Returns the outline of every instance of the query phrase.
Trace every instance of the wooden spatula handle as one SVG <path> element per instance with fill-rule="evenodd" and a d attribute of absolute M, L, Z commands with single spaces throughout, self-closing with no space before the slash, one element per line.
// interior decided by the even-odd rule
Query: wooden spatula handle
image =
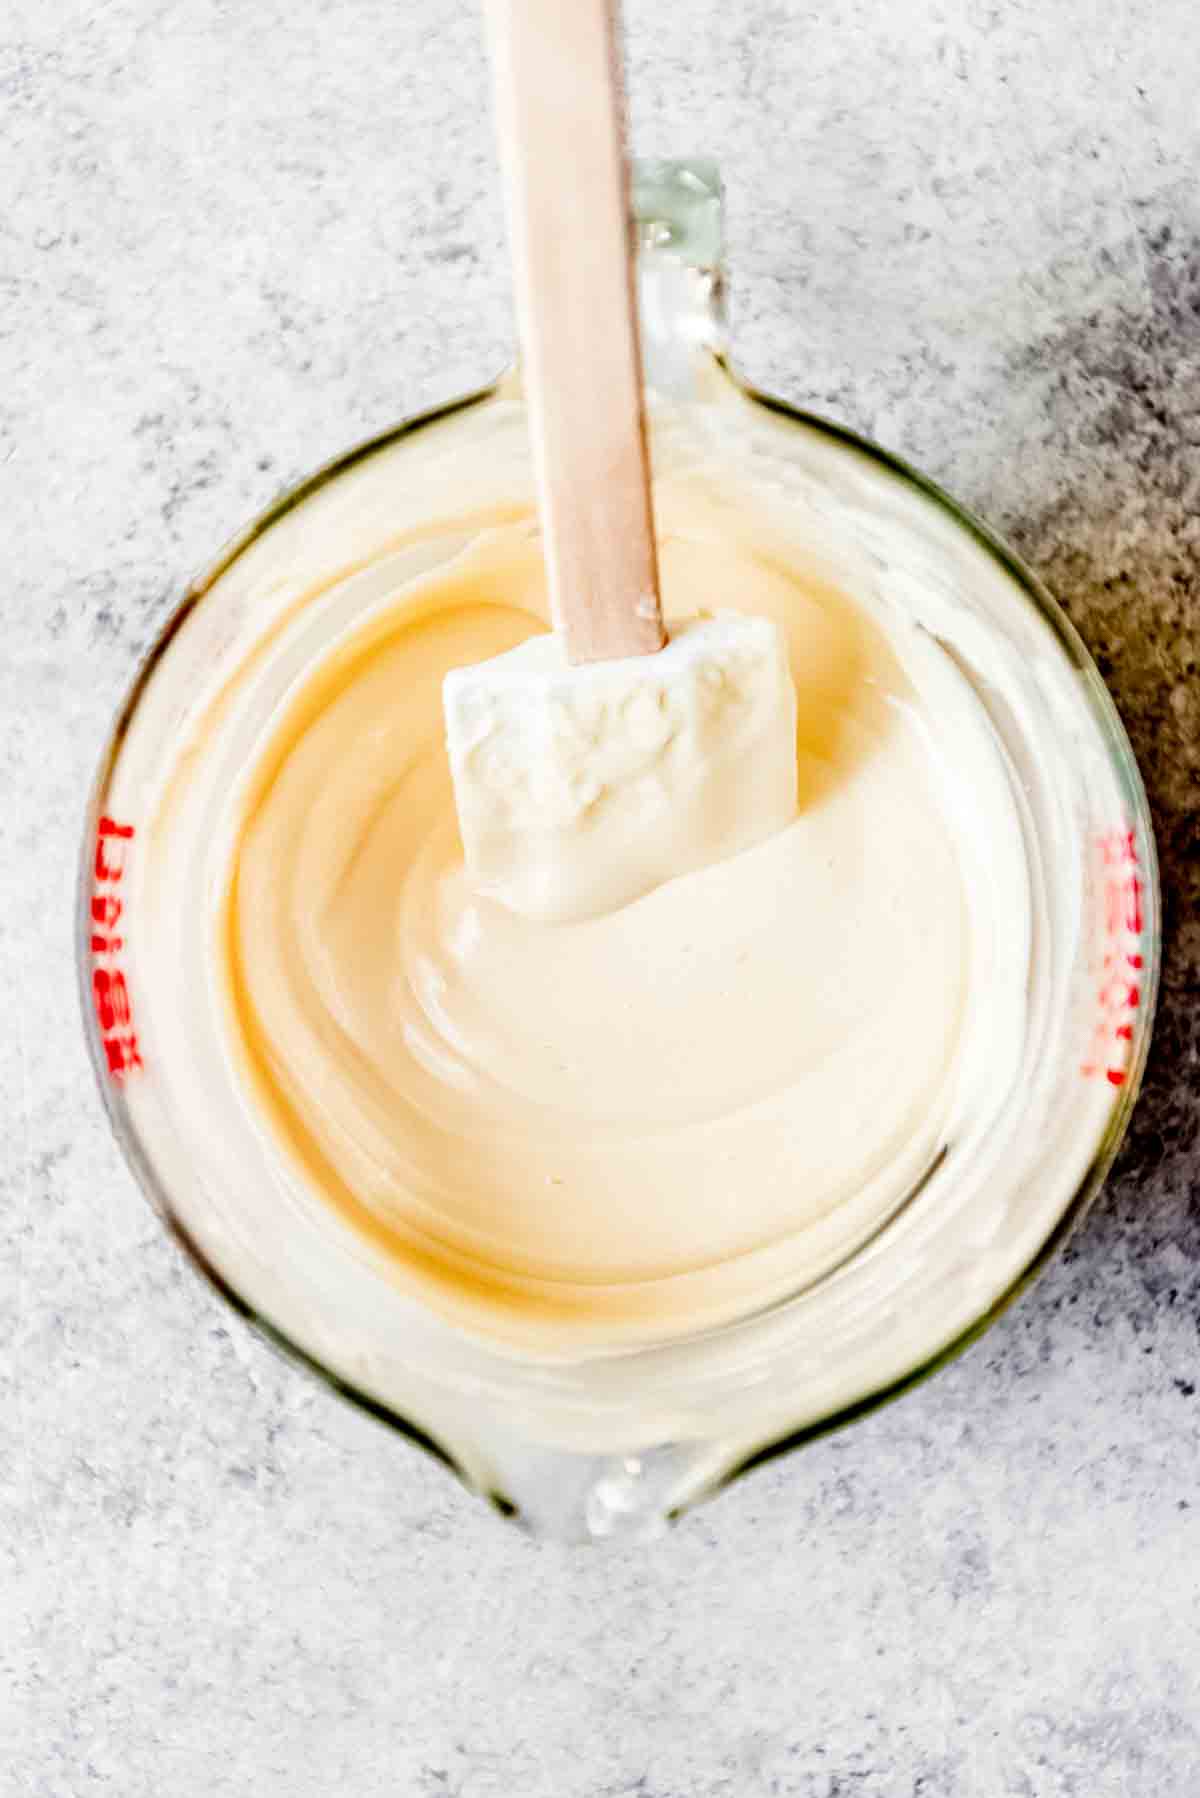
<path fill-rule="evenodd" d="M 573 663 L 652 652 L 663 645 L 647 460 L 614 0 L 488 0 L 496 97 L 530 417 L 553 614 Z"/>

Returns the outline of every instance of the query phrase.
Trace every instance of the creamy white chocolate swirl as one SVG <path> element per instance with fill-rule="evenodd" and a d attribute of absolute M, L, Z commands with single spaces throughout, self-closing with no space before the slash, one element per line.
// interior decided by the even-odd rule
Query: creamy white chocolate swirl
<path fill-rule="evenodd" d="M 187 719 L 153 819 L 155 865 L 143 888 L 142 976 L 168 990 L 199 929 L 224 1037 L 225 1067 L 206 1066 L 209 1110 L 232 1103 L 251 1121 L 279 1179 L 281 1232 L 290 1205 L 325 1211 L 400 1288 L 470 1332 L 549 1353 L 686 1336 L 797 1292 L 872 1236 L 1013 1079 L 1023 1030 L 1031 909 L 1021 830 L 1003 757 L 975 695 L 919 623 L 821 565 L 772 496 L 673 455 L 660 445 L 656 499 L 665 608 L 670 623 L 737 604 L 786 632 L 797 695 L 798 818 L 778 836 L 582 924 L 537 924 L 474 892 L 464 874 L 442 732 L 441 683 L 447 670 L 501 653 L 547 626 L 543 569 L 528 490 L 494 497 L 478 464 L 445 468 L 440 507 L 425 492 L 398 504 L 394 539 L 349 565 L 332 540 L 361 520 L 313 522 L 302 555 L 275 573 L 296 592 Z M 180 868 L 203 869 L 208 920 L 177 918 L 171 892 Z M 158 1004 L 159 1053 L 182 1060 L 169 1011 Z"/>

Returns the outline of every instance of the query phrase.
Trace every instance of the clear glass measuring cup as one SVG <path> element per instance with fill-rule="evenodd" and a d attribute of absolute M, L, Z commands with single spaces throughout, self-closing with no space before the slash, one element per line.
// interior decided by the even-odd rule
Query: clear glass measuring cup
<path fill-rule="evenodd" d="M 79 895 L 78 958 L 86 1031 L 104 1100 L 120 1143 L 147 1193 L 196 1263 L 236 1308 L 340 1391 L 430 1449 L 500 1509 L 538 1532 L 576 1540 L 647 1535 L 751 1466 L 896 1394 L 944 1361 L 998 1314 L 1064 1236 L 1100 1183 L 1126 1125 L 1146 1055 L 1159 960 L 1158 888 L 1150 819 L 1128 741 L 1085 649 L 1046 591 L 985 528 L 912 470 L 847 432 L 745 388 L 725 361 L 719 183 L 709 163 L 642 164 L 636 182 L 643 330 L 656 454 L 701 454 L 802 516 L 806 533 L 859 582 L 887 583 L 972 687 L 1000 747 L 1023 835 L 1033 920 L 1021 1065 L 979 1129 L 949 1141 L 888 1215 L 830 1253 L 799 1292 L 733 1324 L 646 1347 L 537 1359 L 456 1330 L 398 1289 L 361 1239 L 330 1208 L 289 1206 L 272 1178 L 266 1137 L 238 1099 L 196 949 L 207 900 L 203 867 L 157 853 L 154 820 L 183 800 L 163 781 L 200 719 L 220 715 L 228 672 L 249 654 L 274 655 L 282 684 L 303 664 L 313 596 L 344 593 L 349 615 L 394 578 L 397 552 L 428 568 L 457 548 L 472 508 L 527 504 L 531 474 L 517 376 L 357 448 L 278 501 L 191 586 L 136 677 L 105 750 L 86 820 Z M 406 552 L 403 525 L 441 502 L 450 468 L 460 511 Z M 148 980 L 150 930 L 169 978 Z"/>

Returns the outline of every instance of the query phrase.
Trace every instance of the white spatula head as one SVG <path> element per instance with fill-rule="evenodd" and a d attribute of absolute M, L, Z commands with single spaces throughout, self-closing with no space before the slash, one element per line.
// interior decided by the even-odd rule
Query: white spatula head
<path fill-rule="evenodd" d="M 443 692 L 448 749 L 466 863 L 475 887 L 519 913 L 554 924 L 582 920 L 632 902 L 666 880 L 728 857 L 768 837 L 792 821 L 797 807 L 796 698 L 783 635 L 772 621 L 728 612 L 684 625 L 660 653 L 570 667 L 556 634 L 539 635 L 500 657 L 446 675 Z"/>

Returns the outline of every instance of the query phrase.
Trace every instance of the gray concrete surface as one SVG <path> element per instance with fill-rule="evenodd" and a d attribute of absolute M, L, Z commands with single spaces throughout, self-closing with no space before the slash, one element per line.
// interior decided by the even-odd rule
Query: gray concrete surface
<path fill-rule="evenodd" d="M 737 345 L 755 378 L 867 430 L 921 463 L 1008 532 L 1058 590 L 1113 686 L 1149 781 L 1167 876 L 1166 989 L 1148 1085 L 1118 1169 L 1071 1254 L 958 1365 L 900 1405 L 742 1483 L 647 1553 L 578 1556 L 528 1543 L 459 1492 L 435 1466 L 277 1361 L 203 1288 L 159 1231 L 108 1137 L 79 1038 L 71 954 L 71 885 L 83 793 L 111 710 L 186 574 L 285 482 L 351 441 L 494 370 L 512 335 L 478 20 L 461 0 L 9 0 L 0 13 L 0 968 L 0 1116 L 0 1790 L 6 1798 L 327 1798 L 849 1798 L 1190 1798 L 1200 1786 L 1200 844 L 1200 108 L 1200 19 L 1191 0 L 904 1 L 628 0 L 635 138 L 642 151 L 710 150 L 727 175 Z"/>

